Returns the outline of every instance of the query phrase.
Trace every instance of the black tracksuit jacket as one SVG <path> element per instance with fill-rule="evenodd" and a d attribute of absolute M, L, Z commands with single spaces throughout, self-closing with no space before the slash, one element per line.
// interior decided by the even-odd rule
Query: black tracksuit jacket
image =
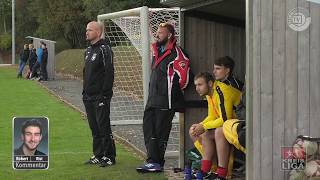
<path fill-rule="evenodd" d="M 86 49 L 85 54 L 85 65 L 83 71 L 83 100 L 97 100 L 103 98 L 111 98 L 113 94 L 113 90 L 112 90 L 114 79 L 113 53 L 109 43 L 102 39 L 95 43 L 91 45 Z"/>

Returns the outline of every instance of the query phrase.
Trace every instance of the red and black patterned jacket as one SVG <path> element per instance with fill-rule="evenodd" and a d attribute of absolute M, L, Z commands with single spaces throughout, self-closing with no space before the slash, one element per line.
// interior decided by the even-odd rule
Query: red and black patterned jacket
<path fill-rule="evenodd" d="M 152 45 L 153 49 L 153 56 L 152 61 L 151 74 L 149 86 L 149 92 L 148 99 L 146 107 L 149 107 L 165 109 L 173 109 L 177 111 L 183 111 L 185 105 L 184 100 L 183 89 L 188 85 L 189 81 L 190 62 L 187 56 L 180 47 L 176 46 L 176 41 L 174 38 L 170 43 L 165 51 L 161 53 L 160 47 L 158 47 L 156 43 Z"/>

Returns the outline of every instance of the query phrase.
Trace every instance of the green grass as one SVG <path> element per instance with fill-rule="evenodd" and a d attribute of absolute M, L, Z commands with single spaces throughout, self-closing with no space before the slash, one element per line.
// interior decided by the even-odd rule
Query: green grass
<path fill-rule="evenodd" d="M 166 179 L 163 173 L 157 174 L 139 174 L 135 171 L 135 167 L 143 162 L 142 160 L 132 154 L 121 145 L 117 144 L 117 165 L 110 167 L 102 168 L 95 166 L 87 166 L 82 163 L 91 156 L 91 134 L 87 122 L 83 120 L 80 113 L 70 108 L 40 87 L 36 82 L 20 79 L 16 79 L 16 69 L 9 67 L 0 67 L 0 179 L 43 179 L 47 180 L 52 179 L 109 179 L 124 180 L 128 179 L 132 180 L 139 179 Z M 50 166 L 48 170 L 13 170 L 12 165 L 12 141 L 12 118 L 15 116 L 45 116 L 49 118 L 50 126 Z"/>

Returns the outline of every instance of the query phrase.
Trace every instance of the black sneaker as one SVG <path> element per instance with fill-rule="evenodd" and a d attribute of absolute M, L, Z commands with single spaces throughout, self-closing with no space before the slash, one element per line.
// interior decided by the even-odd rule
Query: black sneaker
<path fill-rule="evenodd" d="M 110 166 L 115 164 L 115 161 L 113 161 L 109 158 L 105 156 L 104 156 L 100 159 L 100 163 L 99 166 L 102 167 Z"/>
<path fill-rule="evenodd" d="M 85 164 L 100 164 L 100 160 L 94 156 L 92 156 L 89 160 L 84 163 Z"/>
<path fill-rule="evenodd" d="M 145 164 L 140 166 L 136 168 L 137 172 L 143 173 L 152 172 L 161 172 L 163 171 L 163 167 L 160 167 L 162 166 L 158 163 L 147 163 Z"/>

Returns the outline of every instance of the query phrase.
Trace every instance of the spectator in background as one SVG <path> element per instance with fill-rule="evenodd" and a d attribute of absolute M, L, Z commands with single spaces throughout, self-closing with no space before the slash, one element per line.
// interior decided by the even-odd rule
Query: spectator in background
<path fill-rule="evenodd" d="M 36 50 L 33 45 L 34 44 L 29 44 L 29 54 L 30 52 L 28 60 L 29 65 L 29 69 L 26 77 L 28 80 L 31 76 L 31 74 L 33 67 L 35 64 L 37 60 L 37 57 Z"/>
<path fill-rule="evenodd" d="M 29 49 L 28 44 L 24 44 L 24 49 L 21 51 L 20 56 L 20 60 L 18 73 L 17 78 L 22 78 L 22 74 L 25 66 L 29 57 L 30 52 Z"/>
<path fill-rule="evenodd" d="M 43 41 L 41 44 L 42 52 L 42 54 L 40 66 L 40 77 L 39 81 L 47 81 L 48 79 L 47 69 L 48 55 L 48 51 L 46 47 L 46 45 Z"/>
<path fill-rule="evenodd" d="M 30 75 L 31 80 L 33 78 L 39 78 L 39 76 L 38 72 L 40 69 L 42 58 L 43 52 L 43 48 L 41 48 L 41 47 L 44 42 L 41 42 L 39 49 L 38 47 L 36 51 L 37 56 L 37 60 L 32 69 L 31 76 Z"/>

